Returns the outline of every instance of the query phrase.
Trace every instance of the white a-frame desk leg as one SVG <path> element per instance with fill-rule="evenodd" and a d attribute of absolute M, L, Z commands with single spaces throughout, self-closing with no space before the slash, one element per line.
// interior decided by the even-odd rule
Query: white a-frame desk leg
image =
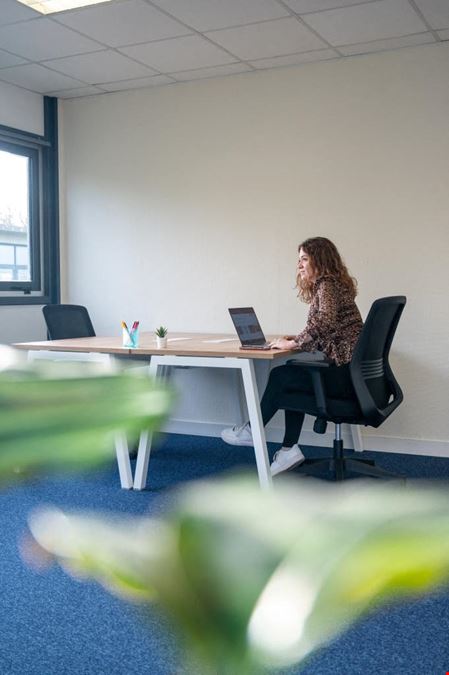
<path fill-rule="evenodd" d="M 115 435 L 115 448 L 118 467 L 121 486 L 124 489 L 131 489 L 133 486 L 133 481 L 131 465 L 129 455 L 128 441 L 124 432 L 117 432 Z"/>
<path fill-rule="evenodd" d="M 254 446 L 255 456 L 260 484 L 262 488 L 269 488 L 272 484 L 272 479 L 268 457 L 265 435 L 261 413 L 254 367 L 253 362 L 248 359 L 239 359 L 241 362 L 241 368 L 246 399 Z"/>
<path fill-rule="evenodd" d="M 230 368 L 240 370 L 242 374 L 246 399 L 253 436 L 256 463 L 260 484 L 263 489 L 272 486 L 272 481 L 265 437 L 261 416 L 256 379 L 252 360 L 242 358 L 174 356 L 164 355 L 166 356 L 152 356 L 149 371 L 150 376 L 156 377 L 163 366 L 182 366 L 216 368 Z M 141 490 L 145 488 L 151 449 L 152 436 L 147 430 L 141 433 L 134 479 L 134 489 Z"/>
<path fill-rule="evenodd" d="M 140 490 L 144 489 L 146 485 L 152 440 L 152 433 L 147 430 L 143 430 L 140 435 L 134 478 L 134 490 Z M 163 361 L 164 357 L 152 356 L 148 370 L 151 377 L 156 378 L 158 374 L 158 370 L 163 368 L 167 364 L 167 360 Z"/>

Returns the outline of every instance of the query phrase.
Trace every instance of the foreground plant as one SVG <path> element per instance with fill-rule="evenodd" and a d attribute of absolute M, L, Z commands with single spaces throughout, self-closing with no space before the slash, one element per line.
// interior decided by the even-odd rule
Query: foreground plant
<path fill-rule="evenodd" d="M 243 675 L 298 662 L 346 629 L 361 614 L 393 598 L 421 594 L 449 581 L 449 497 L 446 493 L 378 484 L 333 486 L 281 479 L 273 491 L 261 491 L 256 481 L 243 477 L 217 482 L 191 484 L 180 493 L 175 510 L 164 518 L 107 519 L 67 514 L 51 509 L 35 514 L 30 521 L 30 529 L 44 557 L 51 556 L 73 573 L 90 577 L 132 601 L 160 607 L 181 630 L 191 672 L 200 675 Z M 110 374 L 88 366 L 58 364 L 30 366 L 11 349 L 0 348 L 0 480 L 4 481 L 52 468 L 82 468 L 112 457 L 114 434 L 124 431 L 133 439 L 142 429 L 156 429 L 168 411 L 171 393 L 145 376 Z"/>
<path fill-rule="evenodd" d="M 114 437 L 117 432 L 125 432 L 131 440 L 136 438 L 142 429 L 157 429 L 167 415 L 173 395 L 167 388 L 143 375 L 133 374 L 129 371 L 114 373 L 94 365 L 40 362 L 35 365 L 28 364 L 22 354 L 10 348 L 0 346 L 0 481 L 4 482 L 48 468 L 78 469 L 88 467 L 110 459 L 114 453 Z"/>
<path fill-rule="evenodd" d="M 217 482 L 199 482 L 181 490 L 175 510 L 164 519 L 136 518 L 119 522 L 46 510 L 32 516 L 29 527 L 38 545 L 79 578 L 80 573 L 98 580 L 107 588 L 135 602 L 158 604 L 181 630 L 193 672 L 211 675 L 243 675 L 298 662 L 346 629 L 358 616 L 392 598 L 422 594 L 449 580 L 449 498 L 445 493 L 421 489 L 400 489 L 396 486 L 351 484 L 337 487 L 282 480 L 274 491 L 262 492 L 255 481 L 243 477 Z"/>

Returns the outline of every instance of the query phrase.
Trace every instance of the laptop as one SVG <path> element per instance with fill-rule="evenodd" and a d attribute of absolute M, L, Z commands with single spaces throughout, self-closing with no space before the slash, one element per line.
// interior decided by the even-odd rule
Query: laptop
<path fill-rule="evenodd" d="M 245 349 L 252 350 L 257 349 L 266 350 L 270 349 L 270 343 L 267 342 L 253 307 L 244 307 L 242 308 L 229 308 L 229 312 L 241 343 L 241 349 Z"/>

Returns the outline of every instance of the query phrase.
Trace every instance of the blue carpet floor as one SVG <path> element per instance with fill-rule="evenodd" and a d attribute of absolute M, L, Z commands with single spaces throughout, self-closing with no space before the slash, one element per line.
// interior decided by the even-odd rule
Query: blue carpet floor
<path fill-rule="evenodd" d="M 50 504 L 69 509 L 100 510 L 126 514 L 163 513 L 171 501 L 170 488 L 186 481 L 234 469 L 238 466 L 255 468 L 252 448 L 230 448 L 215 438 L 170 435 L 162 439 L 151 460 L 151 488 L 141 492 L 120 490 L 116 465 L 81 476 L 49 476 L 21 485 L 5 488 L 0 492 L 1 546 L 0 553 L 0 675 L 172 675 L 184 673 L 177 654 L 178 641 L 171 628 L 157 615 L 143 618 L 138 609 L 110 595 L 96 584 L 76 581 L 55 566 L 42 573 L 32 570 L 23 563 L 18 552 L 18 542 L 25 532 L 27 516 L 37 505 Z M 361 675 L 367 673 L 386 675 L 444 675 L 449 669 L 449 592 L 393 606 L 363 619 L 335 642 L 315 654 L 304 665 L 288 670 L 289 675 Z M 401 472 L 412 478 L 449 480 L 449 459 L 417 457 L 376 453 L 376 460 L 387 469 Z"/>

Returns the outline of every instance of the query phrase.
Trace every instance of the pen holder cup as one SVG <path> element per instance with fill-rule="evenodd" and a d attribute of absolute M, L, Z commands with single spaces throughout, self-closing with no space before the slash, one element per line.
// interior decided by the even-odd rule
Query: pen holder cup
<path fill-rule="evenodd" d="M 139 329 L 138 327 L 133 330 L 129 331 L 125 329 L 122 330 L 122 343 L 124 348 L 138 348 L 139 344 Z"/>

